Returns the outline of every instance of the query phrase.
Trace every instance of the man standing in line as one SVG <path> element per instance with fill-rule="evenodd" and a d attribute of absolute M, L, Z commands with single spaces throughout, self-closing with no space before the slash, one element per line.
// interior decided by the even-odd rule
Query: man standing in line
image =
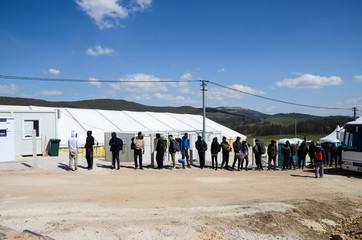
<path fill-rule="evenodd" d="M 182 155 L 182 159 L 184 159 L 186 158 L 187 167 L 190 168 L 191 168 L 190 162 L 189 159 L 189 153 L 188 153 L 190 146 L 190 139 L 188 137 L 188 133 L 185 133 L 183 137 L 181 138 L 181 142 L 180 146 Z M 183 163 L 183 169 L 185 169 L 185 163 Z"/>
<path fill-rule="evenodd" d="M 274 140 L 272 140 L 268 147 L 267 151 L 269 159 L 268 157 L 268 169 L 269 171 L 272 167 L 271 163 L 273 160 L 274 165 L 273 166 L 275 172 L 276 168 L 276 159 L 278 152 L 277 146 L 276 145 L 276 141 Z"/>
<path fill-rule="evenodd" d="M 242 145 L 240 141 L 242 139 L 239 137 L 237 137 L 235 142 L 233 143 L 234 153 L 235 153 L 234 156 L 234 160 L 232 166 L 231 171 L 233 171 L 235 166 L 235 164 L 238 160 L 238 164 L 237 168 L 239 172 L 240 171 L 241 159 L 242 158 L 238 158 L 237 155 L 239 153 L 241 153 L 242 147 Z"/>
<path fill-rule="evenodd" d="M 317 143 L 314 149 L 314 155 L 315 173 L 315 177 L 318 178 L 318 177 L 323 178 L 324 172 L 324 163 L 326 160 L 326 155 L 325 151 L 318 142 Z"/>
<path fill-rule="evenodd" d="M 218 168 L 218 160 L 217 162 L 218 156 L 218 152 L 220 152 L 221 148 L 220 144 L 217 141 L 217 137 L 213 138 L 213 141 L 211 145 L 211 149 L 209 150 L 211 150 L 212 162 L 212 166 L 213 170 L 215 165 L 215 169 L 216 171 Z M 215 161 L 215 164 L 214 163 Z"/>
<path fill-rule="evenodd" d="M 249 147 L 246 141 L 243 141 L 242 144 L 242 151 L 241 151 L 244 155 L 244 159 L 241 160 L 241 170 L 242 170 L 244 161 L 245 159 L 245 170 L 248 171 L 248 164 L 249 160 L 248 157 L 249 153 L 249 149 L 248 149 Z"/>
<path fill-rule="evenodd" d="M 305 165 L 306 167 L 306 156 L 308 153 L 308 146 L 307 148 L 306 143 L 307 142 L 303 141 L 300 146 L 297 153 L 298 160 L 297 165 L 298 163 L 298 170 L 301 166 L 302 168 L 303 170 Z"/>
<path fill-rule="evenodd" d="M 198 140 L 195 142 L 195 146 L 198 151 L 200 163 L 200 168 L 203 169 L 205 165 L 205 152 L 207 149 L 207 145 L 205 141 L 203 140 L 201 136 L 198 136 Z"/>
<path fill-rule="evenodd" d="M 308 152 L 310 159 L 310 167 L 313 168 L 314 166 L 314 157 L 313 153 L 314 155 L 314 150 L 315 146 L 313 141 L 311 141 L 309 147 Z"/>
<path fill-rule="evenodd" d="M 282 170 L 284 171 L 284 170 L 286 171 L 287 170 L 289 166 L 291 161 L 292 161 L 292 151 L 289 141 L 286 141 L 286 142 L 282 150 L 283 160 L 283 166 Z"/>
<path fill-rule="evenodd" d="M 256 139 L 255 142 L 256 145 L 253 147 L 253 151 L 255 155 L 256 164 L 257 166 L 256 170 L 260 170 L 259 171 L 263 170 L 262 164 L 261 163 L 262 149 L 258 139 Z"/>
<path fill-rule="evenodd" d="M 87 167 L 88 170 L 92 170 L 93 166 L 93 153 L 94 137 L 92 135 L 92 131 L 87 131 L 87 135 L 85 147 L 86 151 L 86 158 L 88 166 Z"/>
<path fill-rule="evenodd" d="M 123 147 L 123 141 L 119 138 L 117 137 L 115 132 L 112 132 L 112 137 L 109 142 L 110 148 L 111 153 L 112 151 L 112 164 L 111 169 L 115 169 L 116 165 L 115 164 L 117 160 L 117 167 L 118 171 L 120 169 L 120 165 L 119 154 Z"/>
<path fill-rule="evenodd" d="M 77 140 L 75 131 L 72 131 L 71 134 L 71 138 L 68 139 L 69 157 L 69 167 L 68 171 L 72 170 L 73 171 L 77 171 L 78 150 L 78 138 Z M 74 165 L 74 169 L 73 167 Z"/>
<path fill-rule="evenodd" d="M 173 165 L 173 168 L 172 166 L 171 170 L 175 170 L 176 169 L 175 164 L 175 157 L 177 150 L 176 144 L 176 140 L 174 138 L 173 140 L 173 135 L 169 135 L 169 143 L 170 141 L 169 148 L 169 153 L 170 153 Z"/>
<path fill-rule="evenodd" d="M 231 151 L 231 147 L 229 143 L 227 141 L 226 137 L 223 137 L 223 142 L 221 143 L 222 151 L 223 161 L 222 159 L 221 170 L 223 167 L 225 163 L 225 169 L 227 169 L 228 171 L 229 167 L 228 165 L 229 159 L 229 152 Z"/>
<path fill-rule="evenodd" d="M 157 133 L 156 136 L 157 141 L 156 150 L 157 151 L 156 156 L 157 165 L 157 169 L 163 169 L 163 162 L 164 154 L 163 139 L 161 139 L 161 137 L 159 133 Z"/>
<path fill-rule="evenodd" d="M 136 170 L 138 166 L 137 162 L 137 158 L 138 156 L 139 160 L 140 169 L 143 170 L 142 161 L 142 156 L 144 153 L 145 145 L 144 138 L 142 132 L 138 132 L 138 133 L 137 137 L 133 140 L 134 148 L 134 159 L 135 165 L 134 169 Z"/>

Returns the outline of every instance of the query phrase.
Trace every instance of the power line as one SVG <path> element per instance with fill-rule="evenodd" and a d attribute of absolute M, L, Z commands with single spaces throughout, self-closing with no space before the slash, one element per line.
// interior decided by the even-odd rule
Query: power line
<path fill-rule="evenodd" d="M 282 100 L 272 98 L 259 95 L 247 92 L 230 87 L 226 86 L 210 81 L 208 81 L 209 83 L 229 90 L 238 92 L 252 96 L 268 100 L 281 103 L 298 106 L 313 108 L 320 109 L 339 110 L 350 110 L 350 108 L 346 108 L 330 107 L 319 106 L 303 104 L 296 103 Z"/>
<path fill-rule="evenodd" d="M 159 83 L 168 83 L 187 82 L 198 82 L 201 80 L 142 80 L 138 81 L 132 80 L 106 80 L 90 79 L 86 80 L 82 79 L 74 79 L 50 78 L 34 77 L 14 76 L 4 75 L 0 75 L 1 80 L 2 79 L 8 79 L 26 81 L 37 81 L 58 82 L 72 82 L 89 83 L 93 82 L 110 83 L 127 83 L 131 82 L 144 83 L 152 82 Z"/>

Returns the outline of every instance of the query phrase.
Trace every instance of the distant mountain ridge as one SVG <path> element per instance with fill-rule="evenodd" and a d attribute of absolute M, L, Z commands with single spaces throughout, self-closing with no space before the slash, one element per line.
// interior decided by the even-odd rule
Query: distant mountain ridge
<path fill-rule="evenodd" d="M 296 123 L 298 131 L 297 134 L 301 135 L 306 134 L 322 134 L 332 132 L 338 123 L 341 127 L 345 123 L 352 120 L 352 117 L 340 116 L 336 116 L 322 117 L 297 113 L 269 115 L 256 111 L 239 107 L 217 107 L 215 108 L 206 108 L 206 117 L 245 135 L 255 135 L 260 136 L 286 134 L 294 134 Z M 202 114 L 202 108 L 196 108 L 189 106 L 174 107 L 170 106 L 149 106 L 123 100 L 119 99 L 102 99 L 75 101 L 60 101 L 54 102 L 43 100 L 26 98 L 0 97 L 0 105 L 40 106 L 49 107 L 83 108 L 88 109 L 120 110 L 135 111 L 165 112 L 189 114 Z"/>

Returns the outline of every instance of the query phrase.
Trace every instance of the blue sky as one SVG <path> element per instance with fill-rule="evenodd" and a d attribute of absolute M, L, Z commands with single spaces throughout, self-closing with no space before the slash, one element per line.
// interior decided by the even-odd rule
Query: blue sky
<path fill-rule="evenodd" d="M 141 80 L 163 81 L 161 80 L 204 79 L 261 96 L 310 105 L 333 107 L 362 108 L 362 1 L 306 0 L 283 1 L 265 0 L 246 1 L 242 0 L 215 1 L 211 0 L 122 0 L 40 0 L 34 1 L 22 0 L 0 1 L 0 75 L 82 79 L 89 80 L 89 83 L 39 82 L 0 79 L 0 96 L 37 98 L 52 101 L 68 101 L 101 98 L 124 99 L 150 105 L 162 106 L 167 105 L 174 106 L 189 105 L 197 107 L 201 106 L 200 83 L 136 83 Z M 351 115 L 353 110 L 324 110 L 293 106 L 269 101 L 226 90 L 209 83 L 206 101 L 207 106 L 237 106 L 267 113 L 279 113 L 298 112 L 319 115 Z M 117 80 L 134 80 L 135 84 L 99 83 L 98 79 Z"/>

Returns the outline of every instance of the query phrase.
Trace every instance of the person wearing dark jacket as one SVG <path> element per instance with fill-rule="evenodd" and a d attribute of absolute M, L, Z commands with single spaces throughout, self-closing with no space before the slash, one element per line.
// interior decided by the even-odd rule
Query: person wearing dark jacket
<path fill-rule="evenodd" d="M 310 158 L 310 167 L 313 168 L 314 166 L 314 150 L 315 146 L 313 141 L 311 141 L 309 146 L 308 153 L 308 154 Z"/>
<path fill-rule="evenodd" d="M 115 132 L 112 132 L 112 137 L 109 142 L 110 148 L 111 153 L 112 151 L 112 165 L 111 169 L 114 169 L 115 167 L 115 161 L 117 161 L 117 168 L 119 171 L 120 167 L 119 154 L 123 147 L 123 141 L 119 138 L 117 137 Z"/>
<path fill-rule="evenodd" d="M 267 149 L 268 159 L 268 169 L 269 171 L 272 167 L 274 169 L 275 172 L 276 168 L 276 159 L 278 152 L 277 146 L 276 145 L 276 141 L 272 139 L 271 144 L 269 144 Z M 274 165 L 272 166 L 271 163 L 273 160 Z"/>
<path fill-rule="evenodd" d="M 225 163 L 225 169 L 226 169 L 230 168 L 228 167 L 229 157 L 229 152 L 231 151 L 231 147 L 229 143 L 227 141 L 226 137 L 223 137 L 223 142 L 221 144 L 223 160 L 222 161 L 221 167 L 222 169 Z"/>
<path fill-rule="evenodd" d="M 301 145 L 298 150 L 297 156 L 298 158 L 298 163 L 297 161 L 298 167 L 299 169 L 301 166 L 303 170 L 306 164 L 306 156 L 308 153 L 308 146 L 307 148 L 306 143 L 304 140 L 301 144 Z"/>
<path fill-rule="evenodd" d="M 237 137 L 235 142 L 233 144 L 234 154 L 235 152 L 234 156 L 234 160 L 232 166 L 231 171 L 233 171 L 236 163 L 238 160 L 238 164 L 237 168 L 239 172 L 240 171 L 241 159 L 242 158 L 238 158 L 237 155 L 241 153 L 242 147 L 242 145 L 240 141 L 242 139 L 239 137 Z"/>
<path fill-rule="evenodd" d="M 156 149 L 157 152 L 156 157 L 157 165 L 157 169 L 163 169 L 164 150 L 163 145 L 163 140 L 158 132 L 156 135 L 157 142 Z"/>
<path fill-rule="evenodd" d="M 286 141 L 286 142 L 283 148 L 282 147 L 283 162 L 283 166 L 282 170 L 284 170 L 286 171 L 291 163 L 290 163 L 292 160 L 292 151 L 289 141 Z"/>
<path fill-rule="evenodd" d="M 93 168 L 93 155 L 94 137 L 92 135 L 92 131 L 87 131 L 87 135 L 85 147 L 86 153 L 86 158 L 88 166 L 87 167 L 88 170 L 92 170 Z"/>
<path fill-rule="evenodd" d="M 257 167 L 256 170 L 263 170 L 262 164 L 261 164 L 262 148 L 260 144 L 258 139 L 256 139 L 255 142 L 256 145 L 253 148 L 253 154 L 254 152 Z"/>
<path fill-rule="evenodd" d="M 176 143 L 176 141 L 177 140 L 173 139 L 173 135 L 169 135 L 169 153 L 171 156 L 172 161 L 173 165 L 173 168 L 172 166 L 171 170 L 175 170 L 176 169 L 175 162 L 176 164 L 175 160 L 175 156 L 177 151 Z"/>
<path fill-rule="evenodd" d="M 244 157 L 245 158 L 241 160 L 241 170 L 242 170 L 244 162 L 245 159 L 245 170 L 248 171 L 248 166 L 249 158 L 248 160 L 249 151 L 249 147 L 246 141 L 243 141 L 242 143 L 242 147 L 241 152 L 243 153 Z"/>
<path fill-rule="evenodd" d="M 337 148 L 335 143 L 333 143 L 331 147 L 331 162 L 330 166 L 331 166 L 333 165 L 333 161 L 335 165 L 335 168 L 337 168 Z"/>
<path fill-rule="evenodd" d="M 217 170 L 218 166 L 217 157 L 218 159 L 218 152 L 220 152 L 221 148 L 220 144 L 217 141 L 217 137 L 213 138 L 213 143 L 212 141 L 210 152 L 211 150 L 212 162 L 212 166 L 213 170 L 215 165 L 215 170 Z M 215 164 L 214 166 L 214 162 L 215 160 Z"/>
<path fill-rule="evenodd" d="M 198 140 L 195 142 L 195 146 L 198 151 L 199 156 L 200 164 L 201 169 L 203 169 L 205 165 L 205 152 L 207 149 L 207 145 L 205 141 L 203 140 L 201 136 L 198 136 Z"/>

